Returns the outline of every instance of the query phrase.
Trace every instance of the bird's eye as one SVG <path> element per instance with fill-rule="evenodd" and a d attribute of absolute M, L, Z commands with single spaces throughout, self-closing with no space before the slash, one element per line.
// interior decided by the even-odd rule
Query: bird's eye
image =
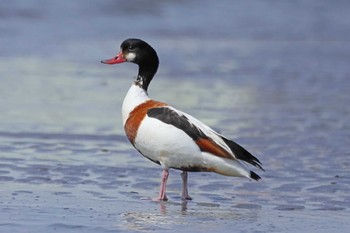
<path fill-rule="evenodd" d="M 130 51 L 134 51 L 136 49 L 132 46 L 129 46 L 128 49 Z"/>

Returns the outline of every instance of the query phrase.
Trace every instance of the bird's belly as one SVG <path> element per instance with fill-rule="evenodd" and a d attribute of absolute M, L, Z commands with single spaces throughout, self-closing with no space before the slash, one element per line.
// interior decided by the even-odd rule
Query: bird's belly
<path fill-rule="evenodd" d="M 155 162 L 159 162 L 164 168 L 175 168 L 185 170 L 191 170 L 190 168 L 202 167 L 205 171 L 206 163 L 199 148 L 191 138 L 183 131 L 169 124 L 166 124 L 154 118 L 150 118 L 146 116 L 139 128 L 133 145 L 146 157 Z"/>

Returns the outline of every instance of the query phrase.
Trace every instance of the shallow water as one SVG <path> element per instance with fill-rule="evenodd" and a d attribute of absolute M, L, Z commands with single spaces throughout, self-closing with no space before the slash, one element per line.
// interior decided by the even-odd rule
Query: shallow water
<path fill-rule="evenodd" d="M 273 3 L 264 1 L 254 4 L 241 1 L 214 3 L 209 1 L 167 2 L 150 1 L 146 6 L 143 2 L 106 1 L 102 3 L 81 1 L 59 1 L 47 3 L 33 1 L 1 3 L 0 8 L 0 68 L 1 72 L 0 81 L 0 232 L 178 232 L 182 230 L 197 232 L 211 231 L 220 232 L 289 232 L 347 232 L 349 228 L 350 206 L 349 146 L 350 138 L 350 83 L 348 62 L 350 58 L 348 3 L 318 2 Z M 258 172 L 263 178 L 258 182 L 206 173 L 191 173 L 189 177 L 190 193 L 194 200 L 185 203 L 180 200 L 181 179 L 178 171 L 171 171 L 168 189 L 170 201 L 158 203 L 147 200 L 157 195 L 161 172 L 160 167 L 146 160 L 135 151 L 125 138 L 121 124 L 120 105 L 136 71 L 135 65 L 103 66 L 98 61 L 116 55 L 120 41 L 131 36 L 140 37 L 150 42 L 157 50 L 161 60 L 161 67 L 149 90 L 151 97 L 168 102 L 202 120 L 220 132 L 241 144 L 261 160 L 267 172 Z"/>

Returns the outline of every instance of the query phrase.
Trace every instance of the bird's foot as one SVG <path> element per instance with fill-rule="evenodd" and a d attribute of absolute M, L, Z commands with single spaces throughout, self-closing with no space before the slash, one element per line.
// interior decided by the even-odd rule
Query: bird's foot
<path fill-rule="evenodd" d="M 193 199 L 187 194 L 188 195 L 183 195 L 181 199 L 184 201 L 191 200 Z"/>
<path fill-rule="evenodd" d="M 152 198 L 152 201 L 158 201 L 156 202 L 163 201 L 168 201 L 168 199 L 166 195 L 162 196 L 164 197 L 160 196 L 156 198 Z"/>

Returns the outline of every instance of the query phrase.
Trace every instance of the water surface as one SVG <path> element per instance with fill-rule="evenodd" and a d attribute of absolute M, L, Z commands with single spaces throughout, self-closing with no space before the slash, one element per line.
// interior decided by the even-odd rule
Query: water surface
<path fill-rule="evenodd" d="M 4 3 L 0 5 L 0 72 L 0 185 L 0 232 L 177 232 L 181 231 L 254 232 L 347 232 L 349 228 L 350 206 L 349 148 L 350 136 L 350 83 L 348 62 L 350 58 L 348 3 L 320 1 L 277 3 L 263 1 L 254 4 L 243 1 L 223 1 L 217 4 L 209 1 L 164 2 L 154 1 L 144 2 L 106 1 L 102 2 L 68 1 L 44 2 L 32 0 Z M 258 182 L 206 173 L 190 173 L 190 194 L 195 200 L 187 202 L 180 201 L 181 180 L 178 171 L 171 171 L 168 189 L 170 202 L 152 202 L 146 199 L 157 195 L 161 169 L 139 155 L 125 139 L 120 114 L 122 100 L 136 72 L 135 64 L 104 66 L 98 61 L 114 56 L 118 51 L 119 44 L 127 37 L 141 37 L 155 46 L 161 59 L 160 69 L 149 89 L 151 97 L 168 102 L 176 107 L 193 115 L 244 146 L 261 160 L 267 172 L 260 172 L 262 180 Z"/>

